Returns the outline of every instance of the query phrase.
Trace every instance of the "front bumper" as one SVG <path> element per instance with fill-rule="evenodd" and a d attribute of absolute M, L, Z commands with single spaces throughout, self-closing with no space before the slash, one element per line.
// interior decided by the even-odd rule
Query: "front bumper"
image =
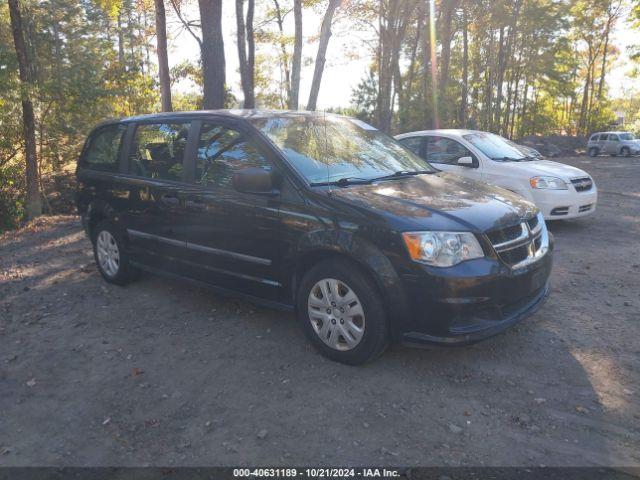
<path fill-rule="evenodd" d="M 498 260 L 487 258 L 463 263 L 434 275 L 433 268 L 425 275 L 404 275 L 403 280 L 409 303 L 406 319 L 400 330 L 399 339 L 402 343 L 419 344 L 464 345 L 477 342 L 497 334 L 536 312 L 543 304 L 549 293 L 549 277 L 552 265 L 552 251 L 550 250 L 541 259 L 521 270 L 515 271 L 504 265 Z"/>
<path fill-rule="evenodd" d="M 595 184 L 592 189 L 586 192 L 577 192 L 571 187 L 567 190 L 547 190 L 535 191 L 533 194 L 533 200 L 540 209 L 546 221 L 547 220 L 566 219 L 583 217 L 595 213 L 598 196 Z"/>

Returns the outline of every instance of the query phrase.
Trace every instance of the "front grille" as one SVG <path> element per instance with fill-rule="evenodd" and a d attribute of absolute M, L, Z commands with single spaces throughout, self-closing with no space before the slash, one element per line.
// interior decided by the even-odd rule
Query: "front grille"
<path fill-rule="evenodd" d="M 543 235 L 546 240 L 546 230 L 541 222 L 539 215 L 515 225 L 506 227 L 502 229 L 494 230 L 486 233 L 500 259 L 512 268 L 517 268 L 532 262 L 546 251 L 548 245 L 543 240 Z"/>
<path fill-rule="evenodd" d="M 582 213 L 590 211 L 592 208 L 593 204 L 587 204 L 579 207 L 579 213 Z"/>
<path fill-rule="evenodd" d="M 571 182 L 577 192 L 581 192 L 588 191 L 592 188 L 593 184 L 591 178 L 587 177 L 582 177 L 580 178 L 572 179 Z"/>
<path fill-rule="evenodd" d="M 521 225 L 519 224 L 513 226 L 502 229 L 489 232 L 487 234 L 492 244 L 498 244 L 512 240 L 516 239 L 521 234 L 522 230 Z"/>
<path fill-rule="evenodd" d="M 523 261 L 527 258 L 528 254 L 528 245 L 524 245 L 505 251 L 499 252 L 500 257 L 508 264 L 512 266 L 517 264 Z"/>

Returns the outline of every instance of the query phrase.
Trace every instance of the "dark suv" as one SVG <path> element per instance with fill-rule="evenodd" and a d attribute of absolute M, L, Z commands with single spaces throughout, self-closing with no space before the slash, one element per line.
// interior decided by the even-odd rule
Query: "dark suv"
<path fill-rule="evenodd" d="M 535 311 L 547 295 L 552 261 L 550 235 L 536 206 L 509 192 L 437 170 L 385 134 L 358 120 L 340 116 L 306 112 L 230 111 L 171 113 L 141 116 L 101 124 L 89 136 L 78 164 L 78 209 L 93 244 L 98 269 L 107 282 L 123 285 L 135 279 L 141 269 L 196 281 L 256 302 L 295 311 L 307 338 L 326 356 L 345 363 L 359 364 L 377 357 L 392 339 L 407 343 L 466 344 L 491 336 Z"/>

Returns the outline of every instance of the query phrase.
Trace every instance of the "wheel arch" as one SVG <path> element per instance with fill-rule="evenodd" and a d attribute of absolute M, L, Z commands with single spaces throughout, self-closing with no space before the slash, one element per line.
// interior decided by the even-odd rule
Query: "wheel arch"
<path fill-rule="evenodd" d="M 364 238 L 354 235 L 349 242 L 339 242 L 302 244 L 296 252 L 294 266 L 291 273 L 291 298 L 295 299 L 300 282 L 306 273 L 318 263 L 332 259 L 336 259 L 353 264 L 357 268 L 368 278 L 372 281 L 381 295 L 391 330 L 393 333 L 394 316 L 403 315 L 406 310 L 407 303 L 405 299 L 400 277 L 387 256 L 376 245 Z"/>
<path fill-rule="evenodd" d="M 94 240 L 95 228 L 99 223 L 105 220 L 109 220 L 115 223 L 117 219 L 113 208 L 106 202 L 97 201 L 89 204 L 86 215 L 86 225 L 87 233 L 92 241 Z"/>

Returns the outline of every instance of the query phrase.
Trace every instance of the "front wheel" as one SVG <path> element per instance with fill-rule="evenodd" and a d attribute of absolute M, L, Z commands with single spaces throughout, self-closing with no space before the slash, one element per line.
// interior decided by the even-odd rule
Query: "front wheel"
<path fill-rule="evenodd" d="M 361 271 L 357 265 L 342 261 L 328 260 L 318 264 L 306 273 L 301 281 L 297 296 L 297 316 L 306 335 L 313 345 L 325 356 L 333 360 L 350 365 L 359 365 L 375 359 L 384 351 L 388 343 L 388 336 L 385 309 L 379 290 L 373 281 Z"/>
<path fill-rule="evenodd" d="M 596 157 L 598 154 L 598 149 L 595 147 L 591 147 L 588 151 L 588 155 L 591 157 Z"/>
<path fill-rule="evenodd" d="M 625 157 L 629 157 L 630 155 L 630 149 L 627 147 L 623 147 L 620 152 L 621 155 Z"/>

